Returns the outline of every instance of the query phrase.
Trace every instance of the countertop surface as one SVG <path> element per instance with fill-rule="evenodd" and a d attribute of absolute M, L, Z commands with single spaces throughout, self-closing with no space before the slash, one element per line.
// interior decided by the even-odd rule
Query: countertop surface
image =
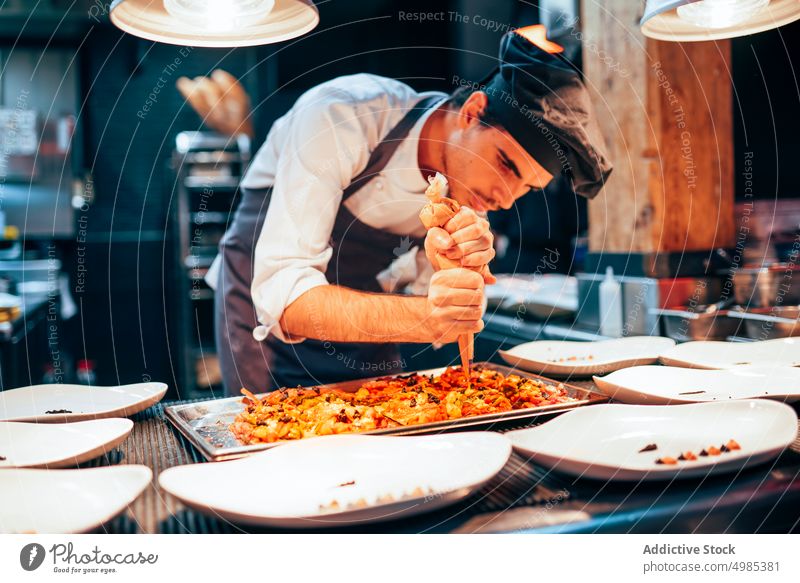
<path fill-rule="evenodd" d="M 515 453 L 501 473 L 468 499 L 453 506 L 409 519 L 350 527 L 336 532 L 417 533 L 492 532 L 787 532 L 800 530 L 800 443 L 800 438 L 775 461 L 739 473 L 723 474 L 714 478 L 641 483 L 609 483 L 558 475 L 534 464 Z M 135 425 L 130 437 L 116 449 L 83 467 L 122 464 L 143 464 L 153 469 L 154 481 L 123 514 L 96 531 L 114 533 L 260 533 L 280 531 L 237 525 L 187 508 L 158 488 L 158 474 L 169 467 L 192 463 L 206 463 L 199 453 L 164 417 L 164 403 L 134 416 Z M 245 495 L 258 495 L 258 484 L 230 484 Z M 520 427 L 511 425 L 496 429 L 502 431 Z M 588 386 L 592 383 L 573 383 Z"/>

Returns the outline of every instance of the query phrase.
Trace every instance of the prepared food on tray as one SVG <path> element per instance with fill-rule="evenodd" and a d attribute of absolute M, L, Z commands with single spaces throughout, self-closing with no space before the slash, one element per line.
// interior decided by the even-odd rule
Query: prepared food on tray
<path fill-rule="evenodd" d="M 415 425 L 508 411 L 533 408 L 575 401 L 562 384 L 550 385 L 542 381 L 496 371 L 478 366 L 472 370 L 468 379 L 459 366 L 449 368 L 439 375 L 422 375 L 415 373 L 369 381 L 353 392 L 335 389 L 307 388 L 281 389 L 260 398 L 243 388 L 245 410 L 237 416 L 230 428 L 238 440 L 245 444 L 269 443 L 315 436 L 369 431 L 379 429 Z"/>

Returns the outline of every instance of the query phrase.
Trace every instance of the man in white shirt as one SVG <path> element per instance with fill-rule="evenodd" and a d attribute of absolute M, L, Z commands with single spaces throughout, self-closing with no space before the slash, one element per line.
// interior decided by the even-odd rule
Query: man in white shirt
<path fill-rule="evenodd" d="M 551 47 L 516 31 L 504 36 L 499 69 L 488 84 L 461 88 L 452 95 L 416 92 L 399 81 L 366 74 L 337 78 L 305 92 L 287 114 L 276 121 L 242 182 L 242 201 L 221 244 L 222 266 L 216 294 L 217 340 L 226 390 L 233 395 L 242 386 L 257 392 L 283 386 L 311 385 L 402 371 L 402 364 L 395 343 L 447 343 L 482 329 L 483 285 L 494 280 L 468 268 L 487 264 L 494 256 L 492 235 L 483 212 L 505 208 L 530 190 L 544 187 L 556 173 L 569 170 L 578 193 L 594 196 L 611 168 L 589 139 L 598 139 L 579 74 L 558 59 Z M 449 179 L 451 197 L 463 205 L 460 213 L 442 228 L 426 232 L 419 220 L 428 178 L 439 171 Z M 565 89 L 555 106 L 560 115 L 548 120 L 548 112 L 527 103 L 542 99 L 542 75 L 523 76 L 531 66 L 554 84 L 545 89 L 547 99 Z M 433 273 L 429 259 L 438 252 L 461 262 L 462 267 Z M 564 108 L 580 112 L 564 125 Z M 526 102 L 506 100 L 505 93 L 527 98 Z M 419 295 L 397 293 L 407 286 Z"/>

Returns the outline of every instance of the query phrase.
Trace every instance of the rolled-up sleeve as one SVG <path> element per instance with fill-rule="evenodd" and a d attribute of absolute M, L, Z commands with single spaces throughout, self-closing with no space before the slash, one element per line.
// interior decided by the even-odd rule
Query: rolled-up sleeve
<path fill-rule="evenodd" d="M 254 330 L 254 337 L 261 341 L 271 334 L 285 342 L 301 342 L 304 338 L 286 337 L 278 324 L 285 309 L 304 293 L 316 287 L 329 284 L 324 274 L 332 255 L 330 239 L 343 191 L 355 175 L 365 167 L 369 156 L 369 146 L 356 105 L 348 102 L 340 92 L 313 91 L 304 95 L 296 104 L 290 120 L 286 139 L 279 156 L 271 198 L 264 224 L 255 248 L 254 271 L 251 293 L 260 326 Z"/>

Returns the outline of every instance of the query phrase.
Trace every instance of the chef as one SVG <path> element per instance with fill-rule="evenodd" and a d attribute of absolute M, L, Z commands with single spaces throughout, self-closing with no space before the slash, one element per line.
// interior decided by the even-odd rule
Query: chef
<path fill-rule="evenodd" d="M 215 300 L 217 344 L 226 392 L 237 395 L 241 387 L 259 392 L 285 386 L 305 386 L 400 372 L 403 365 L 396 343 L 448 343 L 483 328 L 483 285 L 493 282 L 492 274 L 468 269 L 488 264 L 495 254 L 485 211 L 511 208 L 515 200 L 531 190 L 545 187 L 557 174 L 568 176 L 576 193 L 590 198 L 597 194 L 611 170 L 580 74 L 559 55 L 560 47 L 546 40 L 539 26 L 511 31 L 502 38 L 497 69 L 482 83 L 461 85 L 450 95 L 434 92 L 418 93 L 400 81 L 367 74 L 339 77 L 303 93 L 289 112 L 275 122 L 241 183 L 241 202 L 221 243 Z M 444 227 L 426 231 L 418 219 L 429 177 L 439 172 L 449 180 L 449 195 L 463 207 Z M 463 267 L 433 272 L 430 260 L 438 252 L 460 262 Z"/>

